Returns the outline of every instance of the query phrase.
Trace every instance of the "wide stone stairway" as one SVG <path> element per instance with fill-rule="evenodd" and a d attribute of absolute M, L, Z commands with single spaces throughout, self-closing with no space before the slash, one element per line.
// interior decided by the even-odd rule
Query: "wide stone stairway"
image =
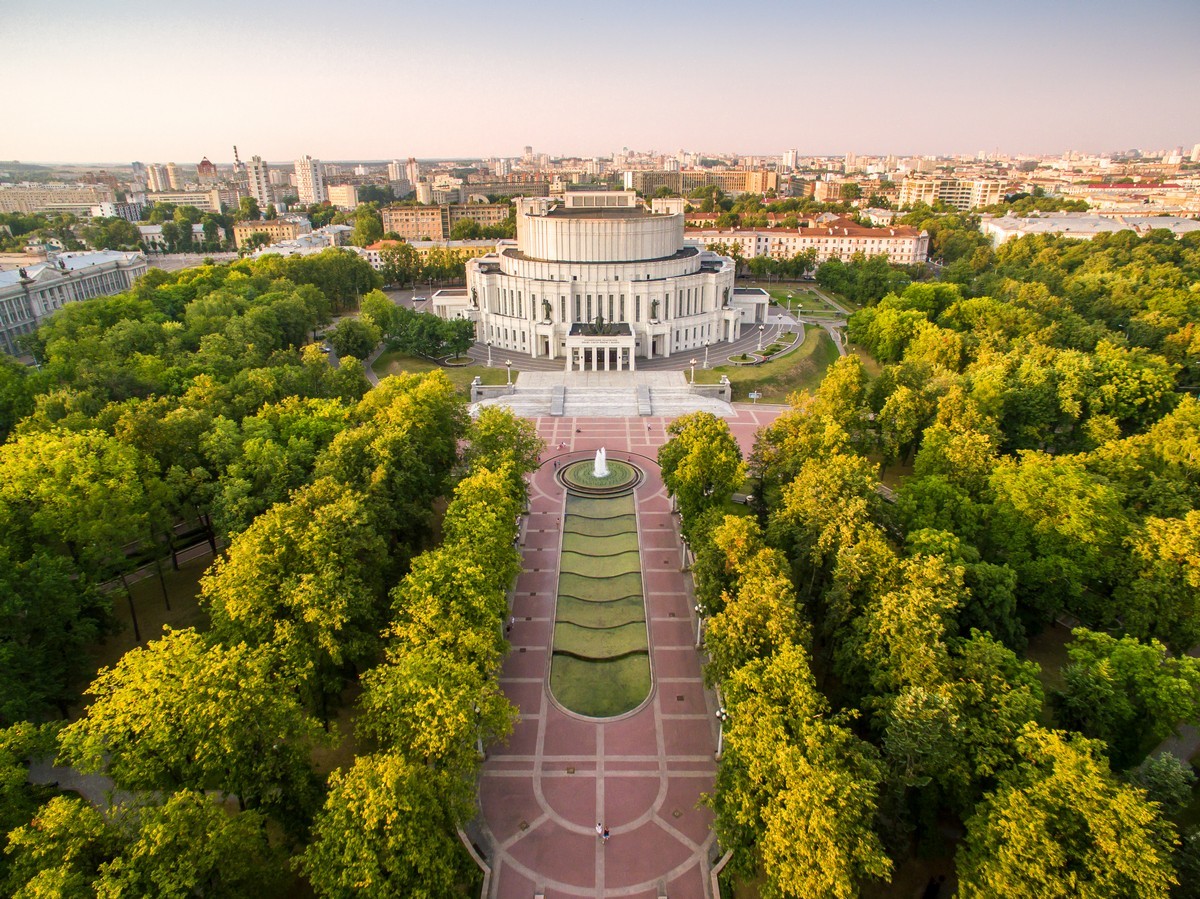
<path fill-rule="evenodd" d="M 515 414 L 531 418 L 546 416 L 624 418 L 653 415 L 673 418 L 696 411 L 707 411 L 720 417 L 734 417 L 731 405 L 718 397 L 715 386 L 690 386 L 683 372 L 559 372 L 521 372 L 517 378 L 513 389 L 481 400 L 474 406 L 499 405 L 510 408 Z"/>

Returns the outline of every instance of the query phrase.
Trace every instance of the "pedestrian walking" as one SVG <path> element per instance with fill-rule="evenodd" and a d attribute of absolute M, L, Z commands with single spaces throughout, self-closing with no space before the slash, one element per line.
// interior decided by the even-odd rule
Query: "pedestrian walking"
<path fill-rule="evenodd" d="M 603 838 L 603 836 L 606 831 L 602 824 L 598 822 L 596 826 L 596 833 L 598 838 Z"/>
<path fill-rule="evenodd" d="M 608 829 L 604 828 L 602 832 L 602 841 L 606 843 L 610 837 L 610 833 Z"/>

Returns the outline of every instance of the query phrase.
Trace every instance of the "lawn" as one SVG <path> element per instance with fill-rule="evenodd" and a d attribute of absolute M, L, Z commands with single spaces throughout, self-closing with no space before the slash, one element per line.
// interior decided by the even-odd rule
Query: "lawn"
<path fill-rule="evenodd" d="M 759 365 L 741 365 L 727 364 L 696 372 L 697 382 L 713 384 L 719 383 L 721 376 L 726 375 L 733 384 L 734 401 L 746 401 L 750 392 L 759 391 L 764 402 L 784 403 L 791 393 L 801 390 L 815 390 L 823 378 L 827 368 L 838 358 L 838 351 L 826 332 L 818 326 L 805 326 L 805 341 L 798 349 Z"/>
<path fill-rule="evenodd" d="M 605 718 L 633 710 L 644 700 L 650 688 L 650 677 L 642 577 L 632 493 L 602 498 L 568 494 L 557 596 L 550 682 L 551 690 L 562 705 L 582 715 Z"/>
<path fill-rule="evenodd" d="M 403 373 L 422 373 L 441 369 L 459 390 L 466 393 L 475 377 L 479 375 L 484 385 L 502 385 L 506 383 L 506 371 L 503 366 L 489 368 L 479 365 L 470 365 L 462 367 L 453 367 L 443 366 L 429 359 L 410 355 L 398 350 L 387 350 L 372 365 L 373 372 L 380 378 Z"/>

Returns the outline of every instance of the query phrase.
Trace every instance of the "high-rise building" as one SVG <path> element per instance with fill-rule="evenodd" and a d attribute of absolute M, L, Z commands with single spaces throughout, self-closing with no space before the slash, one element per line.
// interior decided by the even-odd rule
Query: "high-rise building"
<path fill-rule="evenodd" d="M 324 175 L 320 162 L 307 155 L 297 159 L 294 164 L 298 197 L 301 203 L 310 204 L 326 202 L 327 198 Z"/>
<path fill-rule="evenodd" d="M 525 162 L 531 162 L 533 159 L 533 150 L 532 146 L 526 145 L 523 151 L 523 158 Z"/>
<path fill-rule="evenodd" d="M 406 167 L 406 178 L 411 184 L 415 185 L 420 181 L 421 169 L 415 158 L 411 157 L 407 160 Z"/>
<path fill-rule="evenodd" d="M 404 165 L 398 160 L 394 159 L 387 165 L 387 173 L 389 182 L 396 182 L 407 179 Z"/>
<path fill-rule="evenodd" d="M 181 189 L 182 185 L 182 179 L 177 165 L 173 162 L 169 162 L 166 167 L 167 177 L 170 189 L 175 190 Z"/>
<path fill-rule="evenodd" d="M 150 192 L 161 192 L 171 189 L 166 167 L 159 164 L 152 164 L 146 167 L 147 182 Z"/>
<path fill-rule="evenodd" d="M 368 170 L 366 166 L 362 164 L 359 164 L 354 167 L 353 171 L 355 176 L 365 176 L 368 174 Z"/>
<path fill-rule="evenodd" d="M 1190 155 L 1190 162 L 1200 162 L 1200 143 L 1196 143 L 1193 148 Z"/>
<path fill-rule="evenodd" d="M 798 149 L 790 149 L 785 151 L 782 161 L 784 168 L 790 170 L 794 170 L 798 168 Z"/>
<path fill-rule="evenodd" d="M 268 205 L 272 203 L 273 197 L 270 187 L 271 182 L 269 167 L 260 156 L 254 155 L 246 167 L 249 193 L 258 203 L 260 210 L 265 210 Z"/>

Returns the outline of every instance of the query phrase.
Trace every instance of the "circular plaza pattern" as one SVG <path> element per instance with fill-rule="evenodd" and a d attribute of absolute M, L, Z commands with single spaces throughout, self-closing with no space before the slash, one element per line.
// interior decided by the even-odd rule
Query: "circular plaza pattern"
<path fill-rule="evenodd" d="M 560 478 L 569 489 L 575 492 L 594 496 L 618 494 L 636 487 L 642 477 L 641 469 L 625 462 L 614 460 L 607 460 L 608 474 L 599 478 L 594 472 L 595 464 L 593 460 L 584 460 L 569 464 L 560 470 Z"/>

